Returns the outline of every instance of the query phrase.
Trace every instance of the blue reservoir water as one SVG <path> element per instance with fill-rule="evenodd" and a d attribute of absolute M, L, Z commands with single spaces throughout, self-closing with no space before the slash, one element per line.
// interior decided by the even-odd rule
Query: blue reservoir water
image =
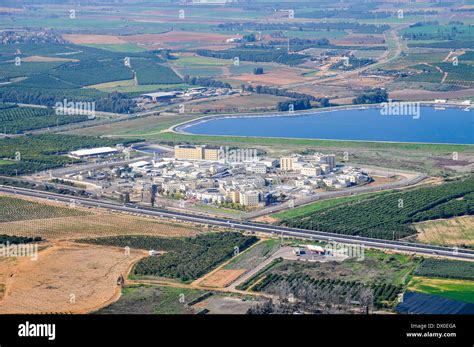
<path fill-rule="evenodd" d="M 380 109 L 376 108 L 343 110 L 308 113 L 303 115 L 281 116 L 214 118 L 185 126 L 181 130 L 191 134 L 242 136 L 294 138 L 350 140 L 400 142 L 443 143 L 462 144 L 474 144 L 474 111 L 465 111 L 460 108 L 447 108 L 443 110 L 436 110 L 432 107 L 421 107 L 419 117 L 406 115 L 381 115 Z"/>

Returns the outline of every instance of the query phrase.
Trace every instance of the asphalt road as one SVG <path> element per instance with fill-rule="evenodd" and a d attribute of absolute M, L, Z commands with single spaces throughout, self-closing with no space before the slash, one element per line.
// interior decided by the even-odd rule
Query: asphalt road
<path fill-rule="evenodd" d="M 427 255 L 464 260 L 474 261 L 474 250 L 460 249 L 414 243 L 385 240 L 363 237 L 330 233 L 265 224 L 252 222 L 240 221 L 224 218 L 196 215 L 174 211 L 144 207 L 131 204 L 122 204 L 116 203 L 84 198 L 73 197 L 47 192 L 37 191 L 23 188 L 9 187 L 0 185 L 0 192 L 11 193 L 24 196 L 40 198 L 67 203 L 74 203 L 78 205 L 146 215 L 175 220 L 224 227 L 244 231 L 278 235 L 296 237 L 303 239 L 336 242 L 347 244 L 356 244 L 371 248 L 405 252 L 422 255 Z"/>

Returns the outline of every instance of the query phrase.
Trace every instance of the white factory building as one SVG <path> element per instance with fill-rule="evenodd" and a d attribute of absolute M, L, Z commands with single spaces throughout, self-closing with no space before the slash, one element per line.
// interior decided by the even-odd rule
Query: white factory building
<path fill-rule="evenodd" d="M 116 148 L 108 147 L 99 147 L 97 148 L 83 149 L 69 152 L 69 155 L 74 158 L 85 158 L 90 157 L 105 156 L 114 154 L 119 152 Z"/>

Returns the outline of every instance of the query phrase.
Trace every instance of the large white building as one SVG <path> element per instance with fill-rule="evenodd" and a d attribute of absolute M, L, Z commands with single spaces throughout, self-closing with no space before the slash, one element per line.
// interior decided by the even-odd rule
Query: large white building
<path fill-rule="evenodd" d="M 82 158 L 100 156 L 111 155 L 116 153 L 119 151 L 115 148 L 109 147 L 100 147 L 96 148 L 84 149 L 73 151 L 69 153 L 71 157 L 78 158 Z"/>

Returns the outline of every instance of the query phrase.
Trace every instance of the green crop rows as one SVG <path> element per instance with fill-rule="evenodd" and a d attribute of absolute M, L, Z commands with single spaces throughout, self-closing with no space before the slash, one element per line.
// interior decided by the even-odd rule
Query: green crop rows
<path fill-rule="evenodd" d="M 424 259 L 424 260 L 415 272 L 415 275 L 429 277 L 447 278 L 456 279 L 474 280 L 474 263 L 472 262 L 441 259 Z"/>
<path fill-rule="evenodd" d="M 53 109 L 25 107 L 12 107 L 8 108 L 0 109 L 0 123 L 2 126 L 1 131 L 8 134 L 12 134 L 21 133 L 25 131 L 42 128 L 53 126 L 86 121 L 88 118 L 84 115 L 75 115 L 55 116 Z"/>
<path fill-rule="evenodd" d="M 158 257 L 150 256 L 139 261 L 135 266 L 133 270 L 133 275 L 156 276 L 178 279 L 185 281 L 196 279 L 208 272 L 220 263 L 231 257 L 235 254 L 236 250 L 243 251 L 257 241 L 256 237 L 243 236 L 243 234 L 234 232 L 227 232 L 223 233 L 210 233 L 201 235 L 194 237 L 169 239 L 165 238 L 149 236 L 123 236 L 80 240 L 80 242 L 124 247 L 128 246 L 134 248 L 161 251 L 168 252 Z"/>
<path fill-rule="evenodd" d="M 453 208 L 450 202 L 463 197 L 474 191 L 474 177 L 470 178 L 447 183 L 437 186 L 420 188 L 406 191 L 402 191 L 372 198 L 356 203 L 349 203 L 327 208 L 307 215 L 283 220 L 282 223 L 289 226 L 336 233 L 380 238 L 385 239 L 402 238 L 416 233 L 415 229 L 411 227 L 410 223 L 428 218 L 433 219 L 444 217 L 442 208 L 443 204 L 450 203 L 449 208 Z M 472 210 L 467 203 L 455 205 L 457 209 L 454 213 L 457 215 L 472 214 Z"/>

